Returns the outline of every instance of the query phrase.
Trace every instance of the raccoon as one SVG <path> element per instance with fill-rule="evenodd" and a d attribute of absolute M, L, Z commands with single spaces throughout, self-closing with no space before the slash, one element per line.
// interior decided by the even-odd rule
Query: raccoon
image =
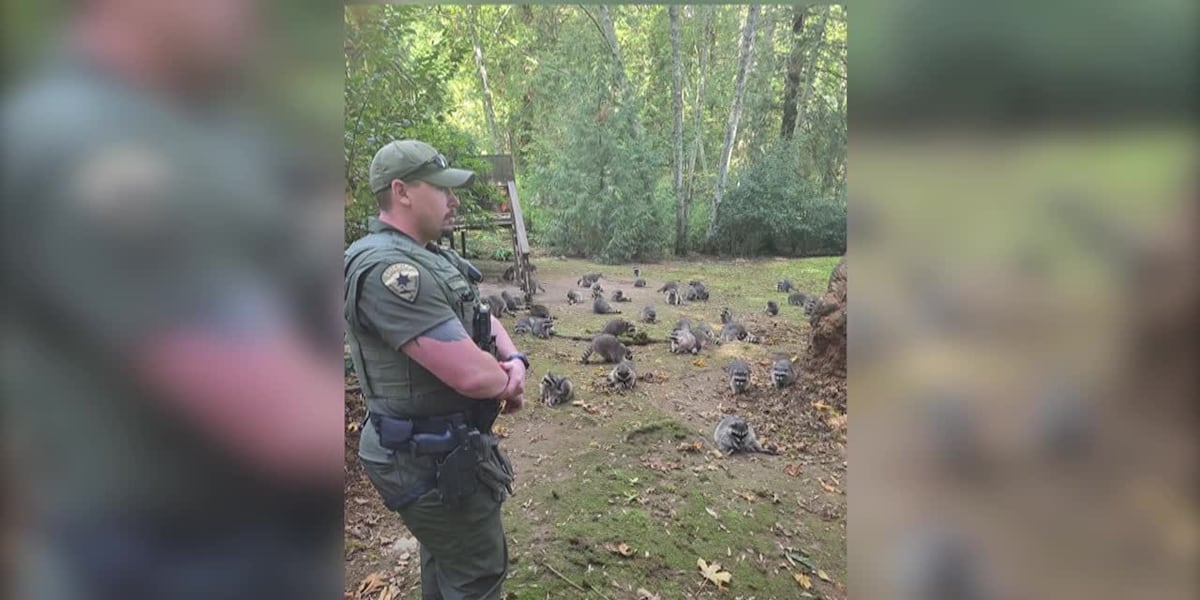
<path fill-rule="evenodd" d="M 522 306 L 523 302 L 520 301 L 512 295 L 507 290 L 501 291 L 501 297 L 505 304 L 507 312 L 514 313 Z"/>
<path fill-rule="evenodd" d="M 629 297 L 624 295 L 623 291 L 617 288 L 612 294 L 610 299 L 614 302 L 630 302 L 633 300 Z"/>
<path fill-rule="evenodd" d="M 610 373 L 608 377 L 608 381 L 612 386 L 622 390 L 633 390 L 636 385 L 636 374 L 632 363 L 628 360 L 623 360 L 616 365 Z"/>
<path fill-rule="evenodd" d="M 701 347 L 719 341 L 715 333 L 707 323 L 701 322 L 694 327 L 693 331 Z"/>
<path fill-rule="evenodd" d="M 777 292 L 789 292 L 795 289 L 794 284 L 788 279 L 782 279 L 777 284 Z"/>
<path fill-rule="evenodd" d="M 621 319 L 611 319 L 605 326 L 601 332 L 617 336 L 635 333 L 635 325 L 627 320 Z"/>
<path fill-rule="evenodd" d="M 516 275 L 516 270 L 514 266 L 510 266 L 505 269 L 502 275 L 502 280 L 506 282 L 514 282 Z"/>
<path fill-rule="evenodd" d="M 588 348 L 582 356 L 580 361 L 584 364 L 588 364 L 590 357 L 594 354 L 598 354 L 606 362 L 617 363 L 623 360 L 633 360 L 633 352 L 627 348 L 613 335 L 601 333 L 593 338 Z"/>
<path fill-rule="evenodd" d="M 634 281 L 633 286 L 636 288 L 642 288 L 646 287 L 647 283 L 645 279 L 639 277 Z"/>
<path fill-rule="evenodd" d="M 577 281 L 577 285 L 580 287 L 590 287 L 598 281 L 601 277 L 601 273 L 588 273 L 580 277 Z"/>
<path fill-rule="evenodd" d="M 732 321 L 723 326 L 719 339 L 723 342 L 732 341 L 745 341 L 751 343 L 759 343 L 760 341 L 758 337 L 748 332 L 744 326 L 740 322 Z"/>
<path fill-rule="evenodd" d="M 806 298 L 803 308 L 805 316 L 811 317 L 817 314 L 820 303 L 820 298 L 816 296 L 811 296 Z"/>
<path fill-rule="evenodd" d="M 599 294 L 603 294 L 604 291 L 602 286 L 597 282 L 592 285 L 591 290 L 592 288 L 593 295 Z"/>
<path fill-rule="evenodd" d="M 688 353 L 695 354 L 699 352 L 700 345 L 696 337 L 690 329 L 678 329 L 670 333 L 668 337 L 670 353 L 679 354 Z"/>
<path fill-rule="evenodd" d="M 528 308 L 529 315 L 545 319 L 552 319 L 551 314 L 546 306 L 539 304 L 531 304 Z"/>
<path fill-rule="evenodd" d="M 723 325 L 729 323 L 733 320 L 732 318 L 732 314 L 728 307 L 722 307 L 720 314 L 720 320 Z"/>
<path fill-rule="evenodd" d="M 688 281 L 688 285 L 691 286 L 703 286 L 703 282 L 702 281 L 697 279 L 693 279 Z"/>
<path fill-rule="evenodd" d="M 503 299 L 499 296 L 493 295 L 489 295 L 484 300 L 485 303 L 489 305 L 491 313 L 494 317 L 501 318 L 508 312 L 507 305 Z"/>
<path fill-rule="evenodd" d="M 714 430 L 714 441 L 721 452 L 731 455 L 737 452 L 754 452 L 770 454 L 775 453 L 763 448 L 758 441 L 753 429 L 744 419 L 736 415 L 725 415 Z"/>
<path fill-rule="evenodd" d="M 745 361 L 739 360 L 734 360 L 728 367 L 730 389 L 735 394 L 745 392 L 750 386 L 750 367 Z"/>
<path fill-rule="evenodd" d="M 766 312 L 769 316 L 774 316 L 778 315 L 779 309 L 778 304 L 774 301 L 767 301 Z"/>
<path fill-rule="evenodd" d="M 594 299 L 603 298 L 603 293 L 601 289 L 595 288 L 591 288 L 591 297 Z"/>
<path fill-rule="evenodd" d="M 796 292 L 789 295 L 788 300 L 788 305 L 798 306 L 802 306 L 806 303 L 808 299 L 808 295 L 804 293 L 800 292 Z"/>
<path fill-rule="evenodd" d="M 678 291 L 674 289 L 668 291 L 666 297 L 668 305 L 681 305 L 683 301 L 682 297 Z"/>
<path fill-rule="evenodd" d="M 663 284 L 663 286 L 658 289 L 657 292 L 667 292 L 674 291 L 678 289 L 678 282 L 674 280 L 670 280 Z"/>
<path fill-rule="evenodd" d="M 622 312 L 614 308 L 601 296 L 596 296 L 593 301 L 593 312 L 596 314 L 619 314 Z"/>
<path fill-rule="evenodd" d="M 692 330 L 693 326 L 690 320 L 686 319 L 680 319 L 675 325 L 671 331 L 686 330 Z"/>
<path fill-rule="evenodd" d="M 530 334 L 542 339 L 547 339 L 554 335 L 553 321 L 549 319 L 529 316 L 524 316 L 518 320 L 514 329 L 514 333 L 519 334 Z"/>
<path fill-rule="evenodd" d="M 542 379 L 540 385 L 540 398 L 542 402 L 548 406 L 554 406 L 570 402 L 573 397 L 573 384 L 564 376 L 558 376 L 548 372 Z"/>
<path fill-rule="evenodd" d="M 648 323 L 652 324 L 656 322 L 656 312 L 653 306 L 651 305 L 643 308 L 641 312 L 641 322 Z"/>
<path fill-rule="evenodd" d="M 568 305 L 572 305 L 583 301 L 583 296 L 576 290 L 572 289 L 567 291 L 567 297 Z"/>
<path fill-rule="evenodd" d="M 795 367 L 791 360 L 787 356 L 782 356 L 775 360 L 772 367 L 772 381 L 775 388 L 782 388 L 791 385 L 796 379 L 797 375 Z"/>
<path fill-rule="evenodd" d="M 706 286 L 701 281 L 693 281 L 689 283 L 689 288 L 686 293 L 686 296 L 689 301 L 697 300 L 702 301 L 707 301 L 709 298 L 709 292 Z"/>
<path fill-rule="evenodd" d="M 635 277 L 636 278 L 640 278 L 640 268 L 636 267 L 633 268 L 633 273 Z"/>

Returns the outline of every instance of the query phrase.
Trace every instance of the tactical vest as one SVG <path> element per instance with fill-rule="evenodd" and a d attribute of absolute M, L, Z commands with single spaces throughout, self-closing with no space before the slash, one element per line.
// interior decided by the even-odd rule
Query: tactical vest
<path fill-rule="evenodd" d="M 422 287 L 432 285 L 443 294 L 468 332 L 472 331 L 474 311 L 478 298 L 477 288 L 467 274 L 466 263 L 450 250 L 439 254 L 422 247 L 410 238 L 394 230 L 385 229 L 363 237 L 348 248 L 345 257 L 345 313 L 349 343 L 355 368 L 368 409 L 375 414 L 399 417 L 420 417 L 437 416 L 466 411 L 477 405 L 478 401 L 461 395 L 422 366 L 397 349 L 393 348 L 375 332 L 366 330 L 358 320 L 359 301 L 371 302 L 360 295 L 365 279 L 375 266 L 406 262 L 423 267 L 432 277 L 432 281 L 421 280 Z M 370 276 L 380 277 L 378 269 Z"/>

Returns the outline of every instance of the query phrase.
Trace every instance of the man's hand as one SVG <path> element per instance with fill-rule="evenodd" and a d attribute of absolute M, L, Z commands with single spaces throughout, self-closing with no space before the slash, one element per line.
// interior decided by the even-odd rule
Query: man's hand
<path fill-rule="evenodd" d="M 519 410 L 523 404 L 523 397 L 526 374 L 524 363 L 518 359 L 498 363 L 508 375 L 508 382 L 498 399 L 506 401 L 504 413 L 510 413 Z"/>

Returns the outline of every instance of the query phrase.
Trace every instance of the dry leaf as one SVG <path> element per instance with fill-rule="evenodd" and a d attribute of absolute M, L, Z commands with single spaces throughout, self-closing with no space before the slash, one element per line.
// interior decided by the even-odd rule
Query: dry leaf
<path fill-rule="evenodd" d="M 347 424 L 347 432 L 351 433 L 355 433 L 359 431 L 360 427 L 360 423 L 358 421 L 354 421 Z"/>
<path fill-rule="evenodd" d="M 822 480 L 818 480 L 821 486 L 827 492 L 836 494 L 838 492 L 837 488 L 827 483 Z"/>
<path fill-rule="evenodd" d="M 375 600 L 394 600 L 398 594 L 398 590 L 396 590 L 393 586 L 389 584 L 379 595 Z"/>
<path fill-rule="evenodd" d="M 725 585 L 731 582 L 732 576 L 729 572 L 721 571 L 719 563 L 707 563 L 702 559 L 698 559 L 697 564 L 703 576 L 708 580 L 716 584 L 718 588 L 724 588 Z"/>
<path fill-rule="evenodd" d="M 714 510 L 709 507 L 705 507 L 705 511 L 712 517 L 717 520 L 719 517 L 718 513 Z"/>
<path fill-rule="evenodd" d="M 743 492 L 735 492 L 740 496 L 749 502 L 755 502 L 757 498 L 754 494 Z"/>
<path fill-rule="evenodd" d="M 812 588 L 812 584 L 811 580 L 807 575 L 800 573 L 794 575 L 794 578 L 801 587 L 807 590 Z"/>
<path fill-rule="evenodd" d="M 604 547 L 613 553 L 625 557 L 629 557 L 635 555 L 635 550 L 630 547 L 625 543 L 615 544 L 616 545 L 610 543 L 605 545 Z"/>
<path fill-rule="evenodd" d="M 798 477 L 800 474 L 802 469 L 802 465 L 798 464 L 793 464 L 785 467 L 785 473 L 792 477 Z"/>
<path fill-rule="evenodd" d="M 509 437 L 510 430 L 509 427 L 503 425 L 495 424 L 492 429 L 496 436 L 501 438 L 505 438 Z"/>
<path fill-rule="evenodd" d="M 831 582 L 830 578 L 826 572 L 818 568 L 817 572 L 817 576 L 824 581 Z"/>
<path fill-rule="evenodd" d="M 700 368 L 704 368 L 706 363 L 705 362 L 703 358 L 698 358 L 693 361 L 693 366 Z"/>
<path fill-rule="evenodd" d="M 377 590 L 386 587 L 386 574 L 383 570 L 370 574 L 363 578 L 358 587 L 355 595 L 359 597 L 372 594 Z"/>

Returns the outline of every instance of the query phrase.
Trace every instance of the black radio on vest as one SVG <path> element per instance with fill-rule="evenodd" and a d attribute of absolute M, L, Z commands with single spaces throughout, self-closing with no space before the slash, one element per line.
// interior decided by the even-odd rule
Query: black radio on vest
<path fill-rule="evenodd" d="M 476 303 L 473 320 L 473 340 L 480 349 L 491 354 L 495 355 L 495 337 L 491 332 L 491 316 L 490 307 L 483 303 Z M 501 407 L 498 400 L 479 401 L 476 407 L 471 410 L 472 419 L 481 432 L 490 432 L 493 423 L 499 415 Z"/>

